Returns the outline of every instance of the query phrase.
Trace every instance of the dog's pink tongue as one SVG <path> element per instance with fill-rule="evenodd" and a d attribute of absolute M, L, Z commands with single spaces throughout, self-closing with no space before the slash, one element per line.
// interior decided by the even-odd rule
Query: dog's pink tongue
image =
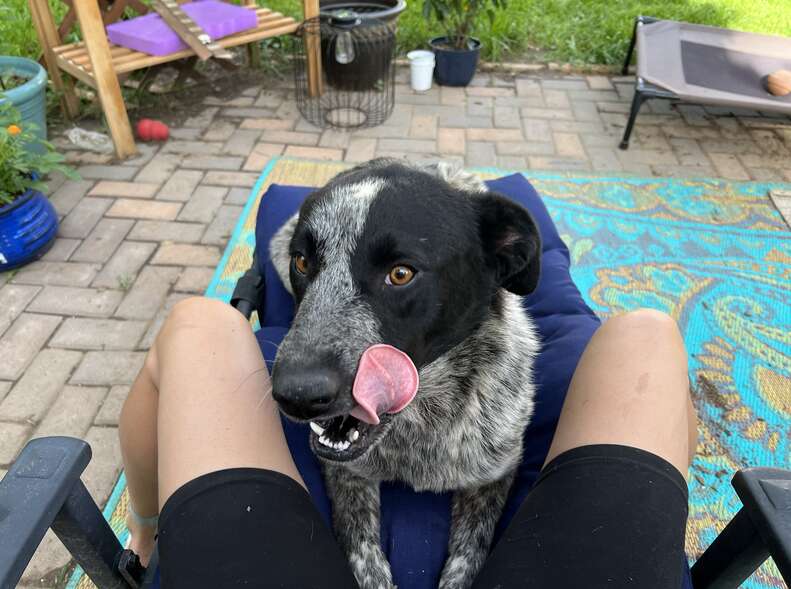
<path fill-rule="evenodd" d="M 385 413 L 396 413 L 405 408 L 413 399 L 418 389 L 418 372 L 408 355 L 394 347 L 382 344 L 377 344 L 367 349 L 361 357 L 353 387 L 353 396 L 358 405 L 351 411 L 351 415 L 364 422 L 375 425 L 379 423 L 379 415 Z"/>

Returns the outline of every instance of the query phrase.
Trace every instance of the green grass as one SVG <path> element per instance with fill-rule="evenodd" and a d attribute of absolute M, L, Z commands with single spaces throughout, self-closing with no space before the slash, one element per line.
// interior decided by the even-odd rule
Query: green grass
<path fill-rule="evenodd" d="M 30 15 L 27 0 L 0 0 L 0 55 L 27 57 L 37 59 L 41 51 L 35 30 Z M 58 21 L 65 13 L 67 9 L 66 5 L 59 0 L 48 0 Z"/>
<path fill-rule="evenodd" d="M 517 60 L 534 50 L 550 60 L 580 64 L 617 64 L 623 60 L 629 41 L 634 18 L 640 14 L 741 30 L 791 36 L 791 0 L 507 0 L 509 7 L 497 14 L 493 25 L 485 17 L 481 22 L 477 34 L 484 43 L 484 58 L 492 60 Z M 398 40 L 400 53 L 425 46 L 428 39 L 441 33 L 439 27 L 422 17 L 422 0 L 407 0 L 407 10 L 400 16 Z M 292 15 L 300 15 L 300 0 L 258 0 L 273 9 Z"/>
<path fill-rule="evenodd" d="M 484 59 L 519 61 L 533 52 L 549 60 L 579 64 L 618 64 L 624 57 L 634 17 L 640 14 L 749 31 L 791 36 L 791 0 L 508 0 L 508 8 L 498 13 L 493 24 L 486 19 L 481 21 L 477 34 L 484 43 Z M 29 16 L 26 0 L 0 0 L 0 55 L 37 56 L 39 51 L 36 36 Z M 439 26 L 422 18 L 422 0 L 407 0 L 409 6 L 399 20 L 399 52 L 426 46 L 427 39 L 439 34 Z M 300 16 L 301 0 L 258 0 L 263 4 L 290 15 Z M 49 1 L 61 11 L 63 4 L 57 0 Z"/>
<path fill-rule="evenodd" d="M 622 61 L 627 49 L 634 18 L 639 14 L 754 32 L 791 36 L 791 0 L 514 0 L 509 6 L 510 18 L 502 14 L 494 28 L 494 37 L 506 39 L 510 49 L 518 54 L 528 44 L 547 51 L 550 58 L 560 61 L 578 63 L 618 64 Z"/>

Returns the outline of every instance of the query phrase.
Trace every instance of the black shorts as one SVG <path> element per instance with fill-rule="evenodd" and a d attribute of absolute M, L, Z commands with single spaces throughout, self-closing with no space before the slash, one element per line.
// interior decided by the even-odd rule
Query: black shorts
<path fill-rule="evenodd" d="M 573 449 L 556 457 L 542 471 L 536 483 L 490 555 L 474 585 L 478 588 L 603 588 L 678 589 L 681 585 L 684 563 L 684 541 L 688 498 L 685 480 L 671 464 L 656 455 L 634 448 L 615 445 L 592 445 Z M 163 589 L 236 587 L 329 588 L 357 587 L 341 550 L 304 489 L 287 476 L 268 470 L 244 468 L 213 472 L 186 483 L 170 497 L 163 508 L 158 526 L 161 581 Z"/>

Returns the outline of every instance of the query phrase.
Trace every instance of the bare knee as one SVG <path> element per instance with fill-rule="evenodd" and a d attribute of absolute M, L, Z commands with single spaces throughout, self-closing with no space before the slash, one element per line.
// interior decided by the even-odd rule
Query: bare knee
<path fill-rule="evenodd" d="M 242 331 L 250 330 L 250 326 L 246 318 L 234 308 L 227 304 L 217 300 L 204 297 L 191 297 L 180 301 L 173 307 L 162 326 L 146 358 L 145 367 L 153 375 L 158 374 L 158 362 L 163 351 L 190 345 L 192 330 L 197 329 Z"/>
<path fill-rule="evenodd" d="M 167 319 L 165 324 L 215 325 L 232 324 L 246 324 L 246 319 L 235 309 L 229 305 L 219 300 L 196 296 L 187 298 L 180 301 L 173 307 Z"/>
<path fill-rule="evenodd" d="M 654 309 L 642 308 L 618 315 L 606 321 L 604 327 L 611 331 L 617 330 L 625 334 L 635 332 L 662 338 L 666 337 L 680 339 L 680 333 L 676 321 L 668 314 Z"/>
<path fill-rule="evenodd" d="M 237 331 L 250 329 L 249 323 L 245 317 L 230 305 L 217 300 L 204 297 L 190 297 L 179 302 L 173 307 L 162 326 L 153 347 L 161 347 L 166 344 L 174 346 L 176 339 L 183 339 L 183 335 L 197 329 L 201 329 L 214 331 L 219 330 Z"/>
<path fill-rule="evenodd" d="M 653 394 L 652 404 L 661 404 L 679 410 L 682 415 L 686 415 L 686 427 L 691 453 L 694 452 L 697 435 L 697 425 L 696 412 L 691 400 L 688 372 L 687 356 L 682 335 L 676 322 L 671 316 L 663 312 L 652 309 L 643 308 L 616 316 L 606 322 L 603 328 L 609 328 L 609 336 L 618 340 L 620 346 L 629 362 L 645 362 L 649 357 L 652 363 L 658 363 L 653 368 L 661 374 L 662 386 L 650 387 L 641 392 Z M 645 395 L 634 395 L 635 402 L 646 402 Z M 635 392 L 641 389 L 639 377 Z M 637 371 L 642 378 L 642 370 Z"/>
<path fill-rule="evenodd" d="M 688 363 L 684 342 L 674 319 L 665 313 L 649 309 L 641 309 L 616 316 L 606 321 L 595 335 L 586 353 L 587 359 L 583 363 L 590 378 L 607 380 L 611 386 L 620 389 L 622 402 L 632 399 L 635 403 L 645 403 L 651 397 L 662 397 L 653 399 L 651 403 L 668 403 L 673 407 L 686 406 L 689 396 Z"/>

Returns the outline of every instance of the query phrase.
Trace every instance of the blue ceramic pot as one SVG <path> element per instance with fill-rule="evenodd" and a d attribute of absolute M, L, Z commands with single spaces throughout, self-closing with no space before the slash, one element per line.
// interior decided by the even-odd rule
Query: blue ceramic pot
<path fill-rule="evenodd" d="M 10 204 L 0 207 L 0 272 L 20 266 L 41 257 L 52 245 L 55 239 L 58 227 L 58 216 L 51 203 L 41 192 L 29 190 Z"/>
<path fill-rule="evenodd" d="M 40 64 L 29 59 L 17 57 L 0 56 L 0 72 L 9 73 L 28 79 L 28 81 L 20 86 L 8 90 L 3 93 L 7 99 L 19 110 L 22 118 L 21 124 L 32 122 L 37 125 L 36 135 L 43 140 L 47 140 L 46 105 L 47 72 Z M 44 152 L 44 147 L 37 144 L 30 147 L 34 152 Z"/>

